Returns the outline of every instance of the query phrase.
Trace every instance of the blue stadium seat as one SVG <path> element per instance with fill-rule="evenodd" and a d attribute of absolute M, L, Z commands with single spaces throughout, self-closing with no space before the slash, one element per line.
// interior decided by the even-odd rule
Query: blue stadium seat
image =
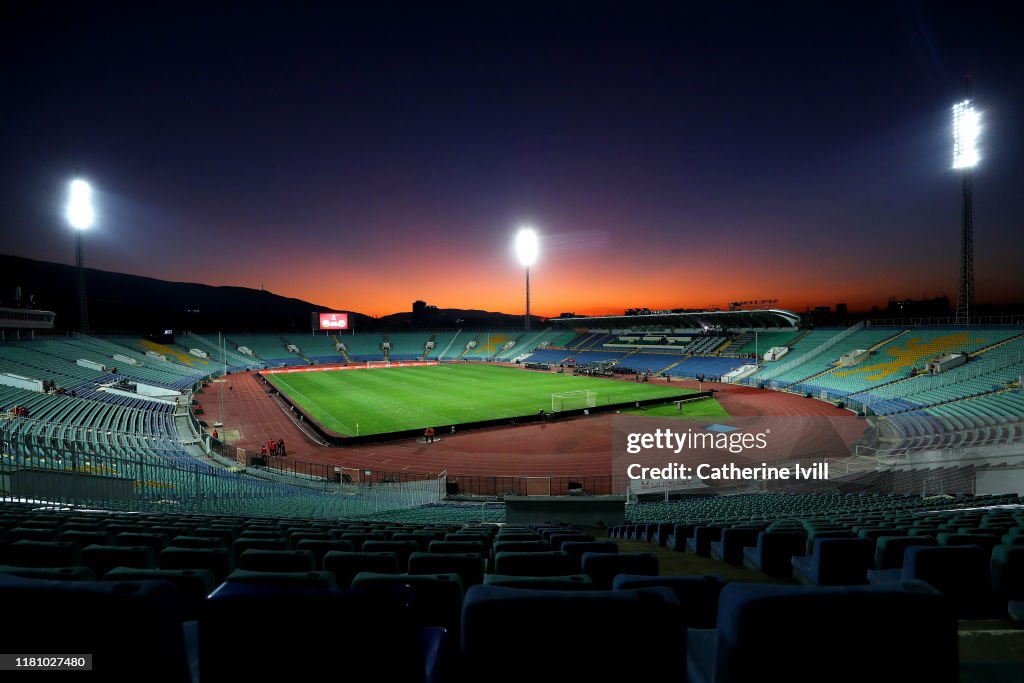
<path fill-rule="evenodd" d="M 888 580 L 902 581 L 917 580 L 927 583 L 948 598 L 957 617 L 962 619 L 992 617 L 997 610 L 992 599 L 988 550 L 979 546 L 911 546 L 906 548 L 903 568 L 871 572 L 869 577 L 872 583 L 882 585 Z"/>
<path fill-rule="evenodd" d="M 774 578 L 787 578 L 791 576 L 793 569 L 791 558 L 795 556 L 802 556 L 806 553 L 805 536 L 802 532 L 778 531 L 764 531 L 759 533 L 756 546 L 752 548 L 746 546 L 743 550 L 743 563 L 745 567 L 762 572 Z"/>
<path fill-rule="evenodd" d="M 584 574 L 578 574 L 555 576 L 513 576 L 497 574 L 485 574 L 483 585 L 489 585 L 540 590 L 594 590 L 595 587 L 591 578 Z"/>
<path fill-rule="evenodd" d="M 783 680 L 787 683 L 816 683 L 824 679 L 845 681 L 910 680 L 953 683 L 959 680 L 957 621 L 946 598 L 925 584 L 909 582 L 895 586 L 818 587 L 744 583 L 727 584 L 720 596 L 717 629 L 690 629 L 688 636 L 688 679 L 690 683 L 746 683 L 763 680 Z M 835 643 L 859 642 L 868 632 L 876 643 L 898 643 L 902 653 L 928 653 L 924 656 L 900 656 L 881 659 L 852 650 L 848 655 L 836 652 Z"/>
<path fill-rule="evenodd" d="M 385 595 L 371 591 L 306 588 L 282 588 L 240 583 L 224 583 L 206 601 L 199 622 L 199 647 L 200 679 L 204 681 L 222 680 L 227 672 L 234 680 L 333 680 L 342 672 L 347 680 L 370 680 L 378 678 L 384 670 L 390 679 L 419 683 L 432 683 L 439 673 L 440 659 L 447 635 L 443 628 L 423 629 L 417 623 L 410 604 L 412 591 L 398 591 Z M 301 630 L 303 656 L 293 653 L 288 649 L 275 655 L 268 655 L 262 645 L 267 639 L 295 637 L 296 630 Z"/>
<path fill-rule="evenodd" d="M 717 613 L 720 594 L 726 584 L 718 576 L 645 576 L 621 574 L 613 579 L 613 591 L 634 590 L 655 587 L 669 588 L 675 593 L 683 609 L 683 619 L 688 627 L 697 628 L 714 628 L 717 623 Z"/>
<path fill-rule="evenodd" d="M 521 576 L 556 576 L 573 574 L 577 571 L 574 558 L 562 551 L 533 552 L 503 552 L 496 552 L 494 564 L 494 572 L 498 574 Z"/>
<path fill-rule="evenodd" d="M 659 572 L 659 564 L 658 557 L 651 553 L 595 553 L 589 552 L 583 554 L 581 564 L 582 571 L 591 577 L 597 589 L 611 589 L 615 577 L 620 574 L 629 574 L 651 576 L 657 576 Z"/>
<path fill-rule="evenodd" d="M 172 683 L 191 683 L 177 592 L 171 584 L 161 581 L 47 581 L 0 574 L 0 601 L 8 615 L 17 615 L 16 627 L 5 629 L 3 648 L 11 653 L 93 654 L 92 677 L 96 680 L 142 680 Z"/>
<path fill-rule="evenodd" d="M 686 632 L 679 603 L 673 592 L 665 588 L 619 591 L 575 591 L 537 590 L 481 585 L 470 588 L 464 600 L 462 651 L 467 672 L 476 672 L 491 683 L 521 683 L 525 680 L 544 682 L 564 681 L 568 677 L 578 680 L 633 680 L 640 670 L 646 679 L 670 681 L 685 679 Z M 579 655 L 609 642 L 614 643 L 614 656 Z"/>
<path fill-rule="evenodd" d="M 868 582 L 867 573 L 873 566 L 874 541 L 862 538 L 820 537 L 815 539 L 811 555 L 792 557 L 793 577 L 803 584 L 831 586 L 864 584 Z"/>

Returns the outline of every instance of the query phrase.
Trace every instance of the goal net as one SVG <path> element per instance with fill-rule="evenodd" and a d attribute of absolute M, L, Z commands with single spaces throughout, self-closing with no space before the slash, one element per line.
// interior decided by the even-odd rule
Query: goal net
<path fill-rule="evenodd" d="M 390 361 L 382 360 L 370 360 L 366 361 L 366 368 L 386 368 L 391 366 Z"/>
<path fill-rule="evenodd" d="M 551 393 L 551 408 L 552 412 L 558 412 L 596 407 L 597 392 L 586 390 L 578 390 L 580 391 L 562 392 Z"/>

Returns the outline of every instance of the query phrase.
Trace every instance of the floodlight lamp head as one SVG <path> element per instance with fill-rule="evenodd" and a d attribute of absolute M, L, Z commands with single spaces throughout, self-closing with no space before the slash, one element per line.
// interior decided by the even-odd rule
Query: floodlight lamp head
<path fill-rule="evenodd" d="M 66 212 L 67 220 L 72 227 L 79 230 L 87 229 L 93 225 L 95 218 L 95 214 L 91 202 L 92 189 L 86 181 L 80 179 L 76 179 L 71 182 L 70 189 L 70 197 Z"/>
<path fill-rule="evenodd" d="M 980 117 L 969 99 L 953 105 L 953 136 L 954 140 L 953 155 L 953 169 L 964 169 L 973 168 L 979 162 L 979 153 L 977 147 L 977 141 L 980 130 Z"/>
<path fill-rule="evenodd" d="M 528 227 L 523 227 L 518 233 L 516 239 L 516 253 L 522 266 L 529 267 L 535 263 L 538 255 L 538 237 L 535 230 Z"/>

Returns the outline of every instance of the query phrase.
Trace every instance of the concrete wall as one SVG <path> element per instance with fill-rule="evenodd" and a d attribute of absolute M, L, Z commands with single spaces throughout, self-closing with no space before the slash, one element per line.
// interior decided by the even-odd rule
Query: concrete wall
<path fill-rule="evenodd" d="M 556 523 L 563 523 L 581 526 L 610 526 L 623 524 L 625 520 L 625 496 L 505 496 L 507 524 Z"/>

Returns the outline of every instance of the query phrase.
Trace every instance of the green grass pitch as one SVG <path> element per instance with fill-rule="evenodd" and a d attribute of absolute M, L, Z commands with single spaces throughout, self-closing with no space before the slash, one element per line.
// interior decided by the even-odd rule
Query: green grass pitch
<path fill-rule="evenodd" d="M 551 411 L 551 393 L 584 390 L 595 391 L 597 405 L 673 396 L 688 392 L 679 387 L 530 371 L 502 366 L 450 365 L 271 374 L 266 378 L 323 427 L 343 435 L 366 435 L 411 429 L 437 428 L 471 422 L 536 414 L 541 409 Z"/>
<path fill-rule="evenodd" d="M 729 414 L 716 399 L 704 399 L 696 401 L 684 403 L 679 406 L 673 403 L 662 405 L 654 405 L 639 409 L 633 408 L 620 411 L 623 413 L 653 417 L 684 418 L 729 418 Z"/>

